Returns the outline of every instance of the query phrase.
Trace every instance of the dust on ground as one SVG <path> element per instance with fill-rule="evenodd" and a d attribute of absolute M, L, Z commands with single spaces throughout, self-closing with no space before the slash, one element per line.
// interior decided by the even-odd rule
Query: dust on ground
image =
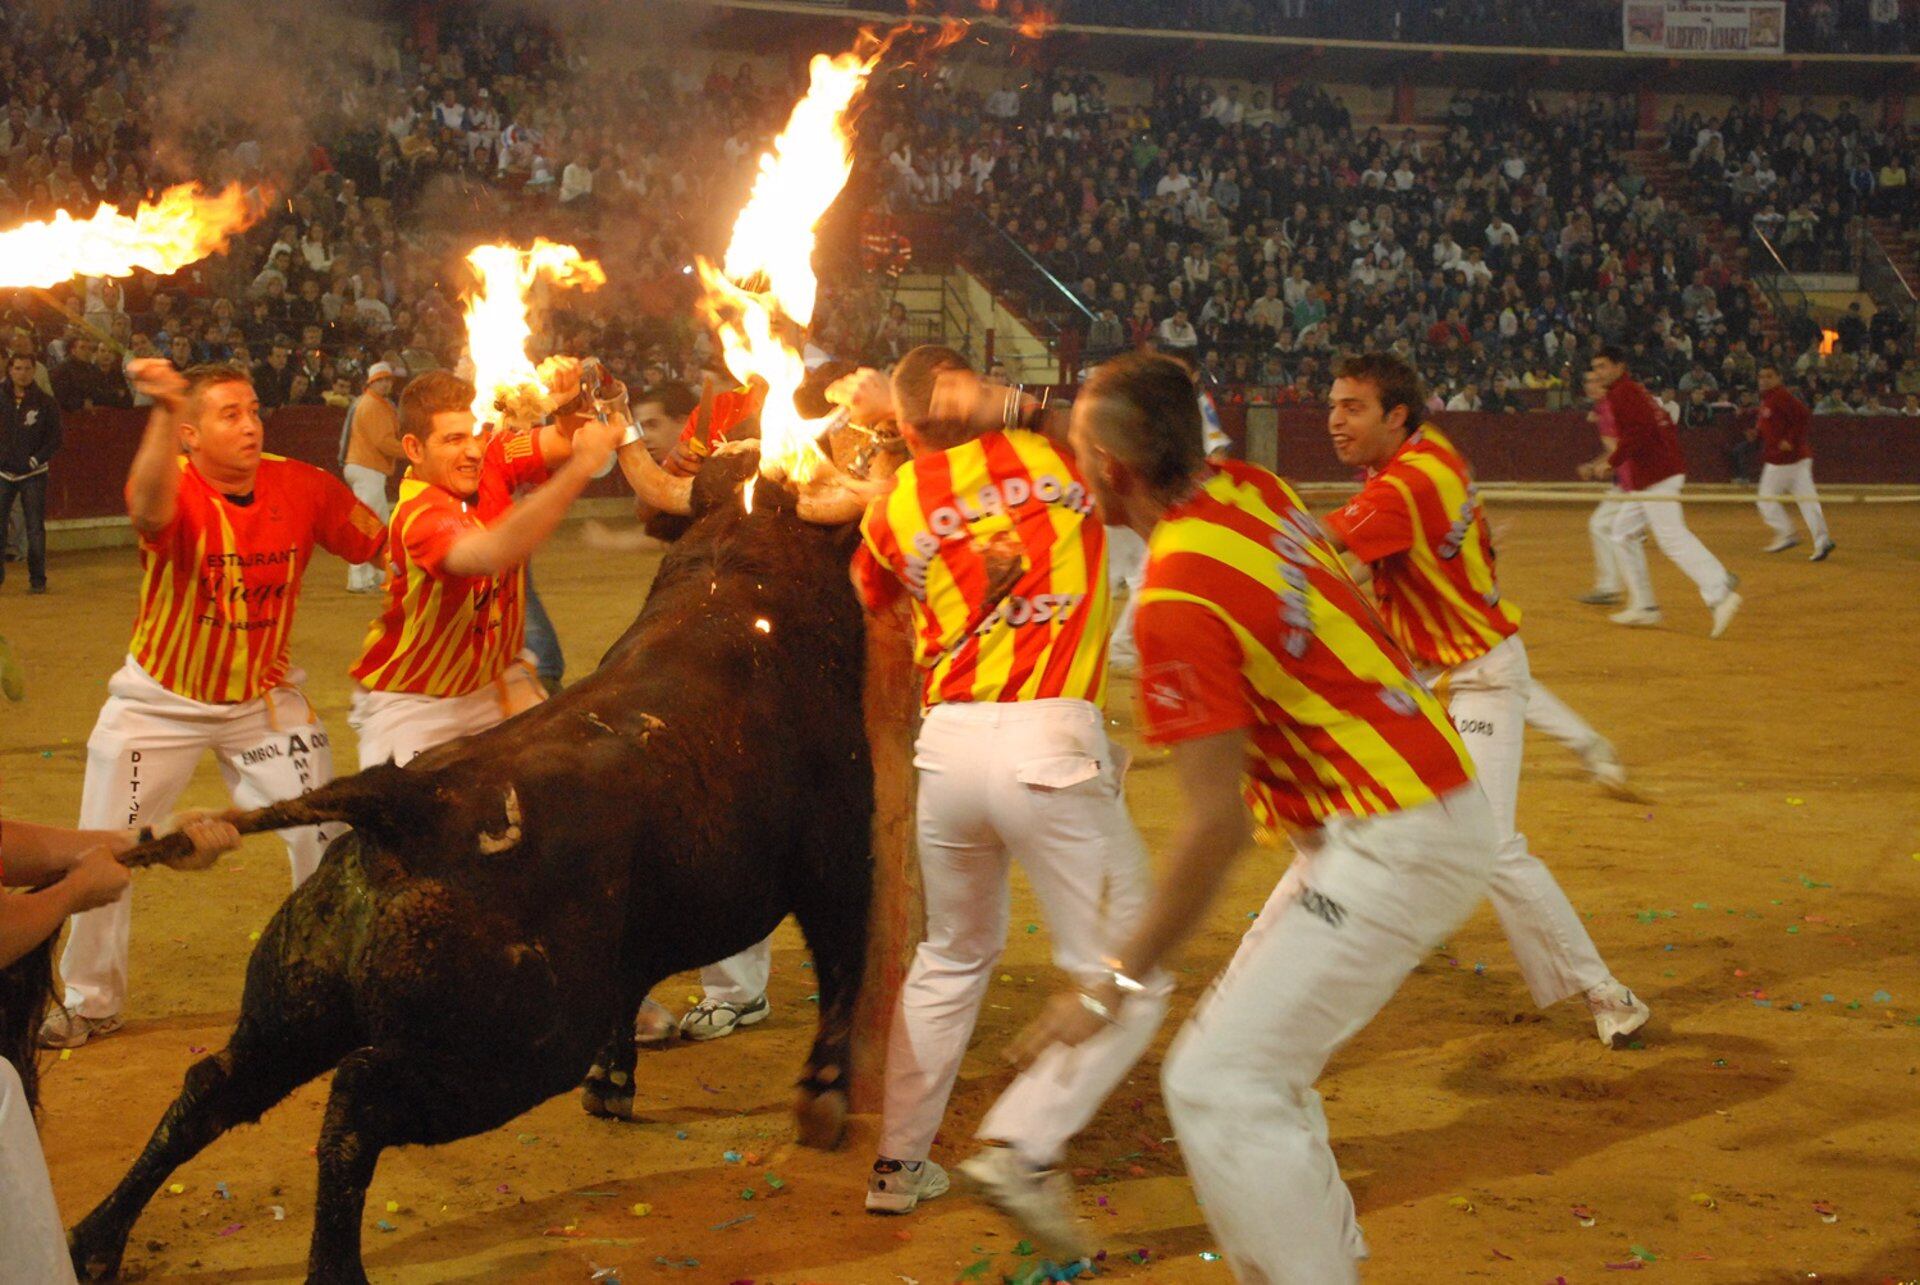
<path fill-rule="evenodd" d="M 1582 509 L 1506 504 L 1495 512 L 1508 594 L 1523 604 L 1535 672 L 1618 743 L 1643 801 L 1602 797 L 1558 746 L 1533 741 L 1520 816 L 1617 973 L 1655 1007 L 1643 1048 L 1607 1052 L 1577 1004 L 1533 1011 L 1490 911 L 1482 910 L 1333 1063 L 1322 1085 L 1336 1149 L 1373 1249 L 1370 1282 L 1611 1280 L 1616 1269 L 1696 1282 L 1879 1281 L 1920 1277 L 1920 754 L 1913 748 L 1920 599 L 1920 514 L 1858 505 L 1831 510 L 1841 551 L 1825 565 L 1756 552 L 1766 534 L 1749 509 L 1694 509 L 1691 523 L 1742 578 L 1748 604 L 1725 640 L 1706 639 L 1706 610 L 1673 568 L 1654 557 L 1668 625 L 1627 631 L 1571 601 L 1590 576 Z M 777 935 L 770 1021 L 730 1040 L 642 1055 L 633 1125 L 588 1118 L 568 1095 L 478 1138 L 384 1155 L 366 1206 L 366 1261 L 375 1280 L 584 1282 L 600 1267 L 634 1280 L 859 1283 L 997 1281 L 1033 1268 L 1016 1230 L 958 1192 L 900 1220 L 867 1217 L 860 1206 L 875 1122 L 860 1118 L 841 1153 L 797 1149 L 786 1106 L 812 1032 L 811 975 L 791 924 Z M 63 1214 L 74 1222 L 119 1179 L 200 1053 L 221 1043 L 234 1015 L 250 943 L 287 889 L 284 850 L 267 836 L 200 876 L 157 870 L 136 877 L 131 1006 L 125 1032 L 48 1064 L 44 1138 Z M 1104 1275 L 1143 1282 L 1229 1281 L 1183 1175 L 1156 1083 L 1165 1042 L 1281 871 L 1275 856 L 1244 860 L 1205 934 L 1186 953 L 1173 1018 L 1143 1064 L 1072 1150 L 1081 1206 L 1107 1250 Z M 7 816 L 65 822 L 76 816 L 87 734 L 127 638 L 136 590 L 135 557 L 122 550 L 56 556 L 49 597 L 26 598 L 20 575 L 0 590 L 0 624 L 27 666 L 28 702 L 0 708 L 0 770 Z M 181 1168 L 135 1228 L 128 1274 L 184 1282 L 295 1281 L 304 1277 L 324 1079 Z M 997 1054 L 1054 983 L 1033 898 L 1018 887 L 1011 938 L 935 1155 L 951 1164 L 1006 1075 Z M 658 557 L 589 552 L 571 528 L 538 561 L 538 583 L 580 675 L 635 614 Z M 344 567 L 322 554 L 311 569 L 294 647 L 345 771 L 354 765 L 345 679 L 374 603 L 344 593 Z M 1158 854 L 1178 814 L 1171 775 L 1146 757 L 1128 783 L 1135 817 Z M 185 801 L 213 807 L 225 801 L 209 760 Z M 697 988 L 685 976 L 655 992 L 677 1010 Z M 1124 684 L 1112 705 L 1132 741 Z"/>

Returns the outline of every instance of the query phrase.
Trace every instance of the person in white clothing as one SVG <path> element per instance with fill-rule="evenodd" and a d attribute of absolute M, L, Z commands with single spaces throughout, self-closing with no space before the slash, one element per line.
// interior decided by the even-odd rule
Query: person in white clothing
<path fill-rule="evenodd" d="M 903 604 L 912 614 L 926 715 L 916 746 L 918 846 L 928 923 L 902 990 L 888 1044 L 882 1128 L 866 1197 L 869 1212 L 901 1214 L 948 1190 L 949 1179 L 930 1152 L 1008 930 L 1010 861 L 1019 861 L 1042 904 L 1059 967 L 1088 983 L 1139 911 L 1148 886 L 1144 851 L 1121 792 L 1125 757 L 1105 735 L 1103 708 L 1108 608 L 1103 530 L 1071 461 L 1046 437 L 1029 429 L 1038 406 L 1014 390 L 978 381 L 956 352 L 929 346 L 910 351 L 892 373 L 892 400 L 910 453 L 891 492 L 868 507 L 854 566 L 854 581 L 868 610 L 896 619 Z M 1108 1010 L 1112 1025 L 1078 1049 L 1058 1049 L 1012 1083 L 978 1125 L 982 1147 L 960 1171 L 1058 1258 L 1079 1257 L 1087 1246 L 1068 1209 L 1068 1179 L 1055 1170 L 1069 1141 L 1144 1051 L 1162 1021 L 1172 978 L 1143 970 L 1138 992 Z"/>
<path fill-rule="evenodd" d="M 1621 493 L 1616 487 L 1598 504 L 1587 525 L 1595 571 L 1593 588 L 1577 600 L 1587 605 L 1613 605 L 1619 602 L 1624 584 L 1622 557 L 1612 534 L 1622 506 Z M 1609 462 L 1617 448 L 1618 438 L 1613 426 L 1613 412 L 1598 376 L 1590 369 L 1583 375 L 1583 391 L 1593 405 L 1588 417 L 1595 425 L 1601 444 L 1601 451 L 1597 458 L 1584 462 L 1575 470 L 1582 480 L 1600 481 L 1616 474 Z"/>
<path fill-rule="evenodd" d="M 1785 388 L 1777 365 L 1770 362 L 1759 366 L 1756 380 L 1763 396 L 1756 421 L 1761 440 L 1763 465 L 1758 488 L 1760 495 L 1771 497 L 1790 495 L 1798 497 L 1797 507 L 1814 545 L 1809 561 L 1822 562 L 1837 548 L 1828 529 L 1812 477 L 1812 457 L 1809 442 L 1810 413 L 1806 405 Z M 1774 535 L 1764 551 L 1770 554 L 1785 551 L 1798 543 L 1784 504 L 1777 499 L 1762 499 L 1758 506 L 1762 518 Z"/>
<path fill-rule="evenodd" d="M 90 735 L 79 822 L 84 830 L 114 830 L 169 812 L 204 754 L 211 749 L 236 806 L 254 809 L 297 796 L 332 778 L 330 739 L 300 687 L 304 674 L 290 663 L 289 640 L 302 577 L 316 543 L 353 563 L 378 559 L 385 528 L 339 479 L 307 464 L 265 455 L 258 400 L 247 373 L 232 367 L 197 367 L 182 375 L 162 359 L 134 362 L 132 381 L 155 401 L 129 474 L 125 495 L 143 566 L 140 605 L 126 663 L 108 680 L 108 698 Z M 75 916 L 60 965 L 65 1001 L 42 1025 L 43 1043 L 70 1048 L 119 1029 L 127 992 L 131 899 L 123 898 Z M 335 827 L 284 830 L 296 886 L 315 870 Z"/>
<path fill-rule="evenodd" d="M 387 484 L 396 466 L 405 464 L 405 456 L 399 442 L 397 414 L 394 405 L 394 389 L 399 379 L 393 365 L 381 360 L 368 367 L 365 392 L 351 405 L 342 428 L 341 457 L 342 474 L 354 494 L 385 523 L 392 510 Z M 347 587 L 351 593 L 372 593 L 380 588 L 386 568 L 380 561 L 350 566 Z"/>

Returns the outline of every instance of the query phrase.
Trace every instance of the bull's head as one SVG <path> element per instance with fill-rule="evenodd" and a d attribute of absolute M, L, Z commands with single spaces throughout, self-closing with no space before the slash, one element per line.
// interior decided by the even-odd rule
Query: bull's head
<path fill-rule="evenodd" d="M 796 512 L 801 519 L 817 525 L 836 526 L 858 521 L 877 488 L 874 484 L 862 482 L 828 464 L 809 482 L 794 488 Z M 701 507 L 694 477 L 679 477 L 667 472 L 642 448 L 623 451 L 621 464 L 640 501 L 654 511 L 682 516 L 697 516 L 696 507 Z M 757 442 L 745 441 L 722 447 L 719 454 L 757 453 Z"/>

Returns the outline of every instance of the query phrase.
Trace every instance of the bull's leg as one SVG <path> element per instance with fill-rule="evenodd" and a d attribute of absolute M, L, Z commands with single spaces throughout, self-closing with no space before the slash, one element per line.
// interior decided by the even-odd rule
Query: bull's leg
<path fill-rule="evenodd" d="M 361 1260 L 361 1225 L 366 1197 L 380 1153 L 390 1146 L 440 1144 L 500 1126 L 542 1101 L 578 1083 L 584 1057 L 518 1043 L 520 1032 L 509 1032 L 508 1039 L 521 1051 L 509 1061 L 477 1065 L 464 1056 L 382 1047 L 362 1047 L 343 1057 L 336 1072 L 318 1146 L 319 1178 L 307 1285 L 364 1285 L 367 1280 Z"/>
<path fill-rule="evenodd" d="M 842 878 L 817 880 L 795 889 L 793 909 L 812 957 L 818 984 L 818 1031 L 800 1083 L 795 1109 L 799 1138 L 804 1145 L 824 1149 L 837 1147 L 842 1138 L 849 1107 L 847 1092 L 854 1013 L 865 965 L 870 878 L 863 851 L 858 859 L 837 858 L 823 865 L 828 871 L 846 871 Z M 861 826 L 860 840 L 864 843 L 865 827 Z"/>
<path fill-rule="evenodd" d="M 634 1075 L 636 1066 L 635 1023 L 640 1006 L 648 992 L 659 979 L 642 984 L 622 980 L 610 1037 L 588 1072 L 582 1087 L 582 1106 L 588 1113 L 595 1116 L 628 1120 L 633 1119 Z"/>
<path fill-rule="evenodd" d="M 315 1048 L 291 1049 L 282 1041 L 264 1042 L 244 1019 L 226 1048 L 195 1063 L 186 1073 L 182 1091 L 165 1114 L 141 1154 L 113 1192 L 68 1233 L 75 1272 L 83 1279 L 107 1279 L 117 1274 L 128 1237 L 144 1207 L 167 1177 L 229 1128 L 254 1121 L 300 1085 L 320 1074 L 332 1060 L 331 1053 Z"/>

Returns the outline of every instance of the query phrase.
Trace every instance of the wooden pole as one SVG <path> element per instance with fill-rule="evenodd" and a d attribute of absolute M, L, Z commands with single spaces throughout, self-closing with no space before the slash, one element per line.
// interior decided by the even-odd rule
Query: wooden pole
<path fill-rule="evenodd" d="M 875 807 L 872 832 L 873 882 L 867 957 L 861 998 L 853 1019 L 851 1109 L 857 1113 L 878 1112 L 882 1103 L 885 1054 L 889 1029 L 908 966 L 924 932 L 924 905 L 914 837 L 915 779 L 912 760 L 919 715 L 919 681 L 907 634 L 891 620 L 868 616 L 865 715 L 875 779 Z"/>

